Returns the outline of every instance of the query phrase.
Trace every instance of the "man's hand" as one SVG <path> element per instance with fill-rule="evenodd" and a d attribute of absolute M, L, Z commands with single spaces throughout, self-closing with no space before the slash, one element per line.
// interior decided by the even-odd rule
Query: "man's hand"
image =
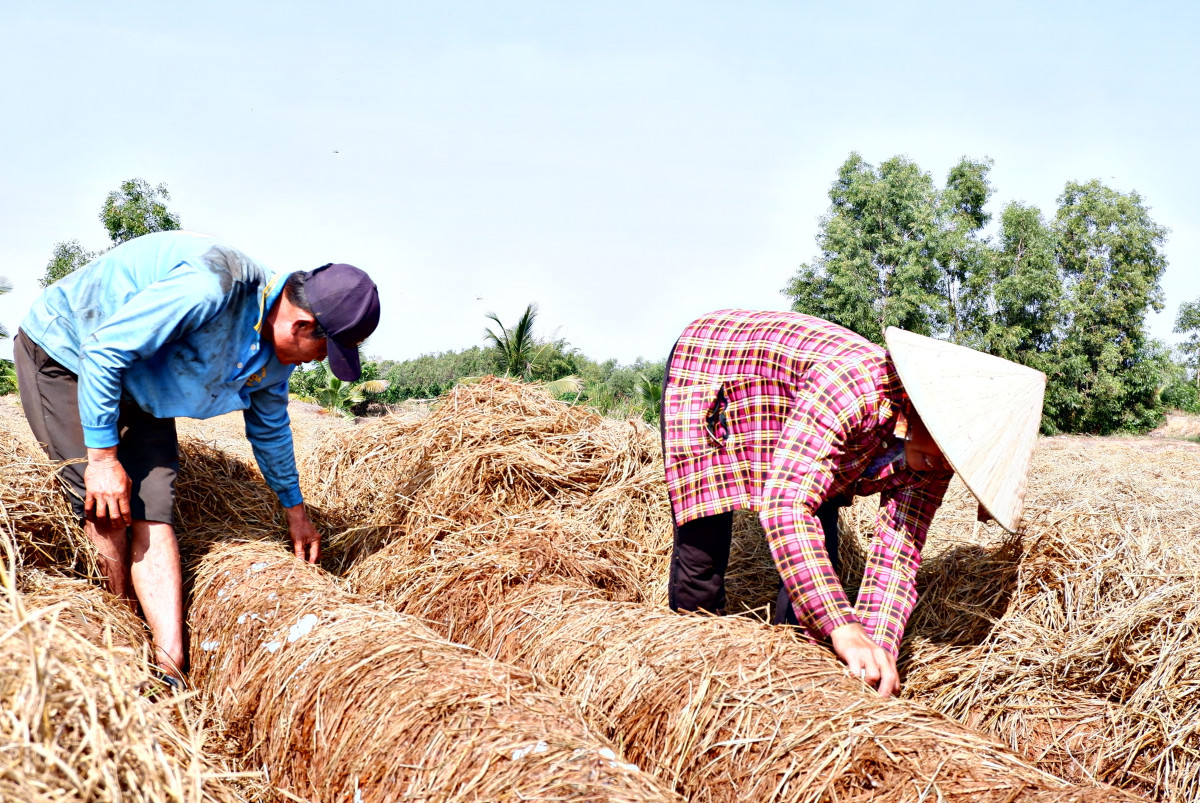
<path fill-rule="evenodd" d="M 838 656 L 845 662 L 851 673 L 877 689 L 882 697 L 889 697 L 899 689 L 899 682 L 895 659 L 890 652 L 877 645 L 869 636 L 863 626 L 857 622 L 836 627 L 831 634 L 833 647 Z"/>
<path fill-rule="evenodd" d="M 132 523 L 130 503 L 132 482 L 117 457 L 116 446 L 102 449 L 88 448 L 88 463 L 84 471 L 85 491 L 85 517 L 96 522 L 100 527 L 113 528 L 123 525 L 127 527 Z"/>
<path fill-rule="evenodd" d="M 289 528 L 294 550 L 295 556 L 300 559 L 314 564 L 318 562 L 321 552 L 320 546 L 321 536 L 309 518 L 303 504 L 285 508 Z"/>

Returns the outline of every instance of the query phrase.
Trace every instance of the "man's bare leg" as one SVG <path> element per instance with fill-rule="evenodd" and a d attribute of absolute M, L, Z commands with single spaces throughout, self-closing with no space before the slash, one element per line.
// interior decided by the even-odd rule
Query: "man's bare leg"
<path fill-rule="evenodd" d="M 122 523 L 115 527 L 99 526 L 92 520 L 86 520 L 84 524 L 85 534 L 95 546 L 99 554 L 99 566 L 105 580 L 105 586 L 110 592 L 126 601 L 134 609 L 136 602 L 130 575 L 129 541 L 128 528 Z"/>
<path fill-rule="evenodd" d="M 173 526 L 167 523 L 135 520 L 132 526 L 132 555 L 131 572 L 132 584 L 153 637 L 158 665 L 169 674 L 182 678 L 184 665 L 182 607 L 182 584 L 179 551 Z"/>

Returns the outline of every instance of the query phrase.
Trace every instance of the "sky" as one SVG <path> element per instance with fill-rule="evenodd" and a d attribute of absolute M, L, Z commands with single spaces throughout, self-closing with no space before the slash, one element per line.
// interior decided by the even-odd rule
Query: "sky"
<path fill-rule="evenodd" d="M 943 3 L 669 2 L 403 2 L 73 2 L 4 0 L 0 23 L 0 271 L 15 287 L 0 299 L 0 322 L 13 334 L 34 299 L 55 243 L 75 238 L 92 251 L 109 245 L 98 214 L 106 195 L 130 177 L 166 184 L 184 228 L 218 236 L 278 272 L 346 261 L 367 270 L 380 286 L 384 320 L 363 351 L 390 360 L 479 345 L 491 311 L 511 325 L 531 301 L 539 304 L 538 334 L 564 338 L 592 359 L 661 359 L 687 321 L 718 307 L 787 309 L 781 287 L 819 252 L 815 240 L 836 170 L 853 150 L 873 164 L 904 154 L 941 183 L 960 157 L 992 158 L 993 217 L 1011 200 L 1034 204 L 1051 217 L 1066 181 L 1098 179 L 1115 190 L 1140 192 L 1156 222 L 1169 228 L 1164 311 L 1148 319 L 1152 335 L 1169 341 L 1178 304 L 1200 298 L 1200 204 L 1194 155 L 1200 145 L 1200 4 L 1076 2 Z"/>

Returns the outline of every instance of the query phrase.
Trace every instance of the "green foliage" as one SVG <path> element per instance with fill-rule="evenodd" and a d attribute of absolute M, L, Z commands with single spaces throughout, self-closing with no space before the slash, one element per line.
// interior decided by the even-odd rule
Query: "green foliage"
<path fill-rule="evenodd" d="M 103 205 L 99 216 L 114 246 L 150 232 L 178 230 L 181 226 L 179 217 L 169 212 L 163 202 L 170 199 L 166 184 L 153 187 L 143 179 L 135 178 L 122 183 L 120 188 L 109 193 Z M 82 267 L 105 252 L 93 252 L 85 249 L 77 239 L 57 243 L 39 285 L 44 288 Z"/>
<path fill-rule="evenodd" d="M 1013 202 L 1002 213 L 998 247 L 987 250 L 976 272 L 968 280 L 972 314 L 967 318 L 968 332 L 967 345 L 1010 359 L 1033 365 L 1038 361 L 1036 356 L 1052 349 L 1057 341 L 1056 331 L 1062 302 L 1063 286 L 1058 271 L 1055 235 L 1037 208 Z"/>
<path fill-rule="evenodd" d="M 535 361 L 540 355 L 540 345 L 534 340 L 533 327 L 539 310 L 535 303 L 530 303 L 516 324 L 510 328 L 503 325 L 496 313 L 492 312 L 485 316 L 496 324 L 496 329 L 485 328 L 485 341 L 489 342 L 495 350 L 495 358 L 498 368 L 507 376 L 529 380 L 533 378 Z"/>
<path fill-rule="evenodd" d="M 17 391 L 17 379 L 13 362 L 5 359 L 0 359 L 0 395 L 7 395 Z M 12 283 L 6 278 L 0 275 L 0 296 L 12 291 Z M 9 331 L 0 323 L 0 339 L 5 339 L 9 337 Z"/>
<path fill-rule="evenodd" d="M 18 382 L 14 364 L 11 360 L 0 359 L 0 395 L 9 395 L 18 392 Z"/>
<path fill-rule="evenodd" d="M 39 283 L 42 288 L 47 287 L 67 275 L 82 267 L 97 257 L 99 253 L 86 250 L 79 241 L 74 239 L 68 241 L 60 242 L 55 245 L 51 258 L 46 267 L 46 271 Z"/>
<path fill-rule="evenodd" d="M 460 351 L 423 355 L 414 359 L 396 362 L 385 360 L 376 364 L 380 376 L 390 383 L 381 399 L 388 403 L 396 403 L 408 399 L 432 399 L 451 388 L 463 378 L 481 376 L 495 371 L 492 351 L 478 346 Z"/>
<path fill-rule="evenodd" d="M 934 334 L 945 328 L 952 305 L 945 303 L 943 294 L 957 292 L 956 264 L 941 265 L 939 257 L 964 260 L 971 233 L 981 227 L 970 222 L 979 214 L 970 181 L 982 181 L 986 200 L 986 164 L 963 161 L 952 175 L 960 184 L 952 198 L 944 199 L 930 176 L 904 157 L 891 158 L 876 169 L 854 152 L 841 167 L 829 193 L 831 208 L 823 219 L 818 241 L 821 253 L 811 265 L 802 265 L 783 292 L 793 299 L 792 309 L 832 320 L 880 343 L 886 326 L 896 326 L 923 334 Z M 957 226 L 958 240 L 939 237 L 943 230 Z"/>
<path fill-rule="evenodd" d="M 1064 430 L 1108 433 L 1120 430 L 1139 431 L 1155 426 L 1162 421 L 1161 391 L 1170 379 L 1169 356 L 1163 347 L 1147 338 L 1144 322 L 1147 311 L 1163 309 L 1162 292 L 1159 282 L 1167 264 L 1161 249 L 1168 231 L 1151 220 L 1139 193 L 1121 194 L 1094 180 L 1085 184 L 1069 182 L 1060 198 L 1055 223 L 1058 265 L 1065 289 L 1059 317 L 1060 338 L 1046 356 L 1046 371 L 1052 379 L 1047 391 L 1047 409 L 1056 411 L 1055 425 Z"/>
<path fill-rule="evenodd" d="M 1200 298 L 1196 301 L 1184 302 L 1178 310 L 1174 328 L 1174 333 L 1186 335 L 1185 341 L 1178 346 L 1183 358 L 1183 363 L 1192 373 L 1198 388 L 1200 388 Z"/>
<path fill-rule="evenodd" d="M 314 398 L 320 389 L 329 385 L 329 380 L 333 378 L 326 361 L 322 361 L 309 368 L 304 365 L 299 366 L 294 370 L 289 379 L 289 393 L 298 398 Z"/>
<path fill-rule="evenodd" d="M 154 186 L 142 179 L 136 178 L 122 182 L 121 187 L 109 193 L 100 212 L 100 219 L 115 246 L 139 236 L 153 232 L 179 230 L 180 218 L 169 212 L 164 202 L 171 199 L 165 183 Z"/>
<path fill-rule="evenodd" d="M 0 275 L 0 295 L 4 295 L 8 293 L 12 290 L 12 283 L 6 278 Z M 5 339 L 9 337 L 9 331 L 0 323 L 0 339 Z"/>
<path fill-rule="evenodd" d="M 363 375 L 356 384 L 340 380 L 329 371 L 327 361 L 323 361 L 309 371 L 295 370 L 289 380 L 289 390 L 298 400 L 318 404 L 327 410 L 349 418 L 364 414 L 367 403 L 385 393 L 389 383 L 385 380 L 373 378 L 367 375 L 377 373 L 377 366 L 364 365 Z"/>
<path fill-rule="evenodd" d="M 1052 223 L 1035 207 L 1012 203 L 1004 209 L 995 243 L 980 235 L 989 218 L 983 209 L 993 190 L 987 180 L 992 162 L 962 159 L 950 172 L 944 189 L 936 189 L 930 176 L 900 156 L 874 168 L 853 153 L 842 167 L 830 192 L 831 205 L 818 238 L 821 254 L 812 264 L 802 265 L 785 289 L 794 309 L 830 319 L 879 343 L 887 325 L 959 342 L 1043 370 L 1048 376 L 1043 431 L 1106 432 L 1146 430 L 1160 423 L 1167 391 L 1175 386 L 1177 374 L 1166 348 L 1146 336 L 1146 312 L 1163 308 L 1160 280 L 1167 263 L 1161 249 L 1168 231 L 1154 222 L 1138 192 L 1120 193 L 1097 182 L 1067 182 Z M 1200 301 L 1197 309 L 1181 309 L 1181 331 L 1195 332 L 1188 343 L 1190 365 L 1200 368 Z"/>

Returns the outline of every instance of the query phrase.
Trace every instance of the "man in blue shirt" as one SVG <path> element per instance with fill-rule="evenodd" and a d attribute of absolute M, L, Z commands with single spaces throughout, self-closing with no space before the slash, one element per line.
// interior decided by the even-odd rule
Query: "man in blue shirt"
<path fill-rule="evenodd" d="M 23 407 L 34 434 L 53 460 L 87 460 L 63 468 L 71 501 L 99 555 L 109 590 L 131 602 L 139 601 L 155 640 L 158 662 L 167 678 L 180 679 L 184 667 L 181 574 L 173 523 L 174 482 L 178 464 L 174 417 L 206 418 L 242 409 L 246 431 L 262 474 L 284 506 L 296 557 L 315 563 L 320 555 L 320 536 L 305 511 L 299 486 L 288 414 L 288 380 L 296 364 L 328 357 L 333 375 L 351 382 L 361 375 L 358 347 L 380 320 L 377 288 L 365 273 L 347 264 L 329 264 L 308 272 L 275 275 L 245 255 L 211 237 L 184 232 L 162 232 L 130 240 L 47 288 L 22 323 L 13 348 Z"/>

